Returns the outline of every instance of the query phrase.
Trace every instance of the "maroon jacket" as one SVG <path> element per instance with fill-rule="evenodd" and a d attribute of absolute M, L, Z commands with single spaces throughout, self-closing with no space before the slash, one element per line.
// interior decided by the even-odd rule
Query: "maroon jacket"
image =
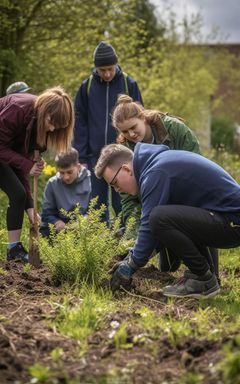
<path fill-rule="evenodd" d="M 37 125 L 34 107 L 36 96 L 28 93 L 16 93 L 0 98 L 0 162 L 7 164 L 14 170 L 24 186 L 28 197 L 31 197 L 29 182 L 29 173 L 34 163 L 32 159 L 33 150 L 36 148 L 36 143 Z"/>

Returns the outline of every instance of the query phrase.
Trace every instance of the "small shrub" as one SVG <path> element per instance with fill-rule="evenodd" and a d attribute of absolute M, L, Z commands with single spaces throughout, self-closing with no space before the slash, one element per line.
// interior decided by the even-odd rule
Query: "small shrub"
<path fill-rule="evenodd" d="M 53 279 L 61 283 L 66 282 L 70 284 L 78 283 L 80 285 L 86 282 L 97 286 L 101 285 L 108 276 L 108 269 L 109 261 L 116 255 L 125 251 L 128 245 L 128 242 L 122 243 L 113 235 L 113 230 L 109 229 L 106 224 L 100 220 L 102 214 L 105 209 L 103 205 L 100 209 L 94 209 L 96 199 L 92 201 L 87 217 L 82 216 L 78 212 L 80 208 L 76 208 L 75 212 L 70 215 L 71 220 L 67 227 L 66 231 L 63 231 L 58 234 L 54 233 L 54 227 L 51 231 L 51 244 L 45 239 L 40 239 L 40 244 L 41 254 L 44 261 L 49 268 L 52 275 Z"/>

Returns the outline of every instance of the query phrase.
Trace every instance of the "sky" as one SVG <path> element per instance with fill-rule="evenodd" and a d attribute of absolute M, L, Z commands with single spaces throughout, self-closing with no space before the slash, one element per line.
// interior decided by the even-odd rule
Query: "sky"
<path fill-rule="evenodd" d="M 217 28 L 221 42 L 236 43 L 240 43 L 240 0 L 169 0 L 150 0 L 156 7 L 158 11 L 162 13 L 169 3 L 173 5 L 171 8 L 179 21 L 183 19 L 184 15 L 190 16 L 192 14 L 201 13 L 203 25 L 201 30 L 204 36 L 209 35 L 213 29 Z"/>

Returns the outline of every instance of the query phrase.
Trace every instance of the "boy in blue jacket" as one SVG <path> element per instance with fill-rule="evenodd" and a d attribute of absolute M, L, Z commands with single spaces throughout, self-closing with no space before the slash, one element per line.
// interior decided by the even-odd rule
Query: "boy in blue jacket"
<path fill-rule="evenodd" d="M 81 214 L 86 215 L 91 197 L 91 185 L 90 172 L 79 163 L 79 158 L 77 150 L 72 147 L 68 152 L 57 155 L 55 159 L 57 170 L 57 174 L 49 179 L 45 187 L 43 201 L 41 219 L 42 217 L 42 224 L 40 228 L 40 233 L 47 238 L 50 234 L 49 224 L 53 224 L 57 233 L 63 230 L 70 219 L 64 215 L 61 211 L 61 208 L 68 212 L 73 212 L 77 204 L 79 204 Z"/>
<path fill-rule="evenodd" d="M 133 195 L 140 193 L 142 202 L 141 221 L 137 239 L 133 249 L 129 254 L 120 264 L 114 273 L 111 282 L 111 287 L 113 291 L 131 282 L 131 278 L 135 271 L 147 263 L 154 249 L 166 248 L 187 266 L 184 276 L 174 285 L 165 287 L 163 291 L 164 295 L 175 297 L 208 297 L 216 295 L 220 290 L 216 276 L 210 269 L 203 250 L 207 247 L 222 248 L 232 248 L 240 246 L 240 187 L 234 179 L 222 168 L 215 163 L 197 154 L 185 151 L 171 150 L 167 146 L 138 143 L 135 147 L 134 153 L 129 149 L 119 144 L 108 145 L 102 151 L 95 169 L 96 177 L 102 177 L 119 192 L 126 192 Z"/>
<path fill-rule="evenodd" d="M 78 150 L 80 162 L 84 165 L 91 171 L 92 193 L 92 197 L 98 196 L 98 206 L 104 203 L 107 208 L 109 206 L 108 197 L 108 187 L 105 181 L 96 178 L 93 170 L 101 151 L 104 145 L 116 142 L 116 131 L 111 122 L 111 113 L 116 102 L 119 94 L 124 93 L 129 94 L 133 99 L 142 103 L 142 98 L 136 81 L 131 77 L 123 72 L 118 63 L 118 58 L 115 49 L 108 43 L 103 41 L 98 44 L 93 54 L 94 68 L 91 76 L 83 81 L 77 93 L 75 100 L 75 114 L 76 120 L 73 146 Z M 120 196 L 112 188 L 112 205 L 117 215 L 121 210 Z M 108 210 L 103 220 L 108 221 Z"/>

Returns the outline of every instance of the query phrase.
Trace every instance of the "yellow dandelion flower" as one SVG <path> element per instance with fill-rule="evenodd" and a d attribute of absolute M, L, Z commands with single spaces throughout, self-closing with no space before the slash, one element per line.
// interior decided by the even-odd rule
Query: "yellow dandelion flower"
<path fill-rule="evenodd" d="M 56 173 L 56 167 L 49 164 L 45 164 L 45 165 L 43 169 L 43 173 L 47 176 L 51 176 Z"/>

